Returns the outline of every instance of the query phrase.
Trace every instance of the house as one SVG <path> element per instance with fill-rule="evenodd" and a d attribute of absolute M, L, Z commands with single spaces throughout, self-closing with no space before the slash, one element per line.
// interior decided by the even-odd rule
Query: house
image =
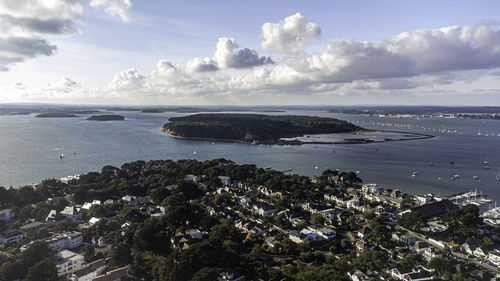
<path fill-rule="evenodd" d="M 185 233 L 191 239 L 202 239 L 203 237 L 203 233 L 197 229 L 188 229 L 190 230 L 186 230 Z"/>
<path fill-rule="evenodd" d="M 331 219 L 336 218 L 336 216 L 342 213 L 342 211 L 338 209 L 332 208 L 328 209 L 322 210 L 319 212 L 325 219 Z"/>
<path fill-rule="evenodd" d="M 306 229 L 301 230 L 300 232 L 296 231 L 290 231 L 288 235 L 289 235 L 290 240 L 298 244 L 301 243 L 312 242 L 316 242 L 322 240 L 322 238 L 317 234 Z"/>
<path fill-rule="evenodd" d="M 1 244 L 5 244 L 12 245 L 17 244 L 22 241 L 22 240 L 25 236 L 25 233 L 20 231 L 14 230 L 8 230 L 1 233 L 0 234 L 0 242 Z"/>
<path fill-rule="evenodd" d="M 106 264 L 104 259 L 99 259 L 99 260 L 92 262 L 85 266 L 81 269 L 74 271 L 71 275 L 69 279 L 71 281 L 90 281 L 94 278 L 104 273 L 106 268 Z"/>
<path fill-rule="evenodd" d="M 93 225 L 101 220 L 100 218 L 92 217 L 93 218 L 89 219 L 88 223 L 92 226 Z"/>
<path fill-rule="evenodd" d="M 419 281 L 430 280 L 434 280 L 435 278 L 429 272 L 425 271 L 418 271 L 420 272 L 416 272 L 405 274 L 403 280 L 410 281 Z"/>
<path fill-rule="evenodd" d="M 334 239 L 336 235 L 336 230 L 331 227 L 320 225 L 311 225 L 307 227 L 307 229 L 319 235 L 322 239 L 327 240 L 332 240 Z"/>
<path fill-rule="evenodd" d="M 218 276 L 217 281 L 243 281 L 245 280 L 245 276 L 233 270 L 229 269 L 221 269 L 221 271 Z"/>
<path fill-rule="evenodd" d="M 485 248 L 481 247 L 477 247 L 473 252 L 473 255 L 481 259 L 487 259 L 488 257 L 488 253 Z"/>
<path fill-rule="evenodd" d="M 371 278 L 364 273 L 359 270 L 356 269 L 353 273 L 349 272 L 347 273 L 351 280 L 356 281 L 360 281 L 371 280 L 374 278 Z"/>
<path fill-rule="evenodd" d="M 473 255 L 473 251 L 474 251 L 476 247 L 476 243 L 475 242 L 471 242 L 471 243 L 466 242 L 462 244 L 461 243 L 460 247 L 463 252 L 468 254 L 469 255 Z"/>
<path fill-rule="evenodd" d="M 135 196 L 125 195 L 127 196 L 123 196 L 121 199 L 124 205 L 129 206 L 131 205 L 134 206 L 138 205 L 138 202 L 136 197 Z"/>
<path fill-rule="evenodd" d="M 262 216 L 266 216 L 274 214 L 275 210 L 273 205 L 268 204 L 264 202 L 257 202 L 252 208 L 255 213 Z"/>
<path fill-rule="evenodd" d="M 61 248 L 64 249 L 70 249 L 75 248 L 83 244 L 83 237 L 82 233 L 74 231 L 70 231 L 72 232 L 61 233 L 63 234 L 57 234 L 45 239 L 45 241 L 50 248 L 57 249 Z"/>
<path fill-rule="evenodd" d="M 84 258 L 82 255 L 72 252 L 68 250 L 63 250 L 55 255 L 54 260 L 55 258 L 55 263 L 58 273 L 59 276 L 65 275 L 81 269 L 83 266 L 84 262 Z"/>
<path fill-rule="evenodd" d="M 427 260 L 431 260 L 435 258 L 442 258 L 443 256 L 442 252 L 441 252 L 435 248 L 431 247 L 427 248 L 425 248 L 421 253 L 423 257 Z M 413 278 L 412 280 L 414 280 Z"/>
<path fill-rule="evenodd" d="M 500 266 L 500 251 L 498 250 L 493 250 L 488 253 L 488 260 L 493 264 L 498 267 Z"/>
<path fill-rule="evenodd" d="M 19 230 L 26 233 L 30 233 L 42 228 L 46 225 L 45 224 L 41 222 L 32 222 L 19 227 Z"/>
<path fill-rule="evenodd" d="M 421 241 L 417 241 L 413 244 L 415 245 L 409 245 L 409 247 L 408 247 L 411 252 L 419 254 L 423 252 L 423 251 L 431 246 L 425 242 Z"/>
<path fill-rule="evenodd" d="M 358 231 L 358 237 L 362 238 L 364 240 L 368 239 L 371 235 L 372 231 L 371 230 L 368 226 L 364 226 L 361 230 Z"/>
<path fill-rule="evenodd" d="M 408 234 L 405 234 L 401 236 L 399 241 L 407 245 L 413 245 L 415 243 L 416 239 L 416 238 Z"/>
<path fill-rule="evenodd" d="M 82 212 L 81 208 L 77 208 L 76 206 L 67 206 L 59 213 L 63 216 L 69 219 L 73 222 L 80 220 L 82 216 Z"/>
<path fill-rule="evenodd" d="M 95 278 L 91 279 L 93 281 L 124 281 L 128 280 L 129 273 L 129 269 L 126 265 L 126 267 L 119 268 L 108 272 Z"/>
<path fill-rule="evenodd" d="M 218 176 L 219 180 L 220 179 L 223 186 L 227 186 L 231 185 L 231 181 L 230 177 L 224 176 Z"/>
<path fill-rule="evenodd" d="M 0 211 L 0 220 L 7 221 L 9 221 L 14 218 L 15 214 L 14 210 L 12 209 L 3 209 L 1 210 Z"/>
<path fill-rule="evenodd" d="M 407 274 L 413 273 L 415 272 L 413 268 L 409 267 L 398 267 L 391 269 L 391 277 L 392 277 L 399 280 L 404 280 L 404 276 Z"/>
<path fill-rule="evenodd" d="M 185 179 L 186 181 L 190 181 L 196 183 L 200 181 L 202 179 L 200 178 L 202 177 L 191 174 L 187 174 L 189 175 L 186 175 Z"/>
<path fill-rule="evenodd" d="M 276 247 L 279 243 L 279 241 L 274 237 L 272 236 L 265 238 L 265 242 L 268 247 L 272 249 L 272 248 Z"/>
<path fill-rule="evenodd" d="M 47 224 L 51 224 L 51 225 L 66 219 L 67 218 L 61 215 L 55 210 L 51 210 L 47 216 L 45 221 Z"/>
<path fill-rule="evenodd" d="M 238 196 L 238 201 L 240 205 L 244 207 L 249 206 L 252 201 L 251 199 L 245 196 L 240 196 L 239 198 Z"/>

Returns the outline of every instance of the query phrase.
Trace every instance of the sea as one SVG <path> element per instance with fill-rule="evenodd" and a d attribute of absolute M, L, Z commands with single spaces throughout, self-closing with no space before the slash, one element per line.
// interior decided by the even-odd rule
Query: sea
<path fill-rule="evenodd" d="M 488 195 L 489 199 L 500 202 L 500 182 L 496 178 L 500 176 L 500 121 L 438 118 L 397 118 L 334 113 L 316 110 L 288 110 L 269 114 L 288 114 L 332 117 L 348 121 L 368 129 L 430 134 L 436 137 L 428 139 L 382 142 L 359 144 L 254 145 L 250 144 L 177 139 L 168 136 L 161 131 L 161 127 L 172 117 L 187 115 L 182 113 L 146 113 L 130 111 L 114 113 L 125 116 L 125 121 L 88 121 L 85 114 L 75 118 L 36 118 L 35 114 L 25 115 L 0 116 L 0 186 L 13 187 L 35 183 L 48 178 L 57 178 L 99 170 L 106 165 L 120 166 L 125 163 L 137 160 L 174 159 L 195 159 L 200 161 L 217 158 L 227 158 L 239 164 L 255 164 L 259 167 L 269 167 L 278 170 L 310 176 L 319 175 L 324 169 L 336 169 L 355 172 L 367 183 L 375 183 L 384 188 L 399 189 L 408 193 L 444 195 L 473 190 Z"/>

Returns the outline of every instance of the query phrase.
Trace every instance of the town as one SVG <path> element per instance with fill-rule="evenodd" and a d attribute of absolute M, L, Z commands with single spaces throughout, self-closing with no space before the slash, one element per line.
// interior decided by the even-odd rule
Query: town
<path fill-rule="evenodd" d="M 238 165 L 229 160 L 217 159 L 201 162 L 195 160 L 135 161 L 118 167 L 106 166 L 101 171 L 58 179 L 47 179 L 36 185 L 17 188 L 0 188 L 0 280 L 70 280 L 74 281 L 143 280 L 457 280 L 500 280 L 500 230 L 495 225 L 482 220 L 478 206 L 471 204 L 457 205 L 447 198 L 430 195 L 412 195 L 398 190 L 363 182 L 356 173 L 326 170 L 319 176 L 312 178 L 249 165 Z"/>

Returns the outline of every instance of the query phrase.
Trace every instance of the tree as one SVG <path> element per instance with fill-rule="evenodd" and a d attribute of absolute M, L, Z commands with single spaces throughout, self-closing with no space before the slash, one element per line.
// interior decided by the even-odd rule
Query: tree
<path fill-rule="evenodd" d="M 476 229 L 481 225 L 483 221 L 479 214 L 479 207 L 475 205 L 469 204 L 461 209 L 455 209 L 444 215 L 442 221 L 447 225 L 449 230 L 456 235 L 461 235 L 466 237 L 470 237 L 474 234 Z"/>
<path fill-rule="evenodd" d="M 45 281 L 49 280 L 54 281 L 59 280 L 58 273 L 57 269 L 53 261 L 54 260 L 45 259 L 43 260 L 38 262 L 34 265 L 28 269 L 28 271 L 26 275 L 26 280 L 29 281 Z"/>
<path fill-rule="evenodd" d="M 195 273 L 191 279 L 191 281 L 208 281 L 217 280 L 218 275 L 218 271 L 216 269 L 207 267 L 204 267 L 199 270 L 199 271 Z"/>
<path fill-rule="evenodd" d="M 311 224 L 316 224 L 323 225 L 325 220 L 323 216 L 321 214 L 315 213 L 310 216 L 310 220 Z"/>
<path fill-rule="evenodd" d="M 418 230 L 423 227 L 427 224 L 427 221 L 423 215 L 419 212 L 410 211 L 412 212 L 407 212 L 403 214 L 401 218 L 398 220 L 398 224 L 408 229 L 414 230 Z"/>

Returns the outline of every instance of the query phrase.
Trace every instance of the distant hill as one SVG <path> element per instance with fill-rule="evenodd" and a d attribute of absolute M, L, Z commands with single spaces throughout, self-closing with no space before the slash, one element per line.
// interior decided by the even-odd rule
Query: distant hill
<path fill-rule="evenodd" d="M 196 114 L 183 117 L 174 117 L 169 119 L 170 122 L 164 125 L 162 130 L 171 136 L 189 138 L 214 139 L 241 141 L 249 142 L 256 141 L 262 143 L 277 143 L 281 138 L 296 137 L 309 134 L 346 133 L 363 129 L 346 121 L 330 118 L 315 117 L 307 116 L 281 115 L 276 116 L 253 114 Z"/>
<path fill-rule="evenodd" d="M 35 117 L 40 118 L 65 118 L 80 117 L 77 115 L 72 113 L 64 112 L 51 112 L 47 113 L 42 113 L 35 116 Z"/>
<path fill-rule="evenodd" d="M 90 117 L 86 119 L 88 120 L 95 121 L 122 121 L 126 118 L 124 116 L 118 115 L 95 115 Z"/>

